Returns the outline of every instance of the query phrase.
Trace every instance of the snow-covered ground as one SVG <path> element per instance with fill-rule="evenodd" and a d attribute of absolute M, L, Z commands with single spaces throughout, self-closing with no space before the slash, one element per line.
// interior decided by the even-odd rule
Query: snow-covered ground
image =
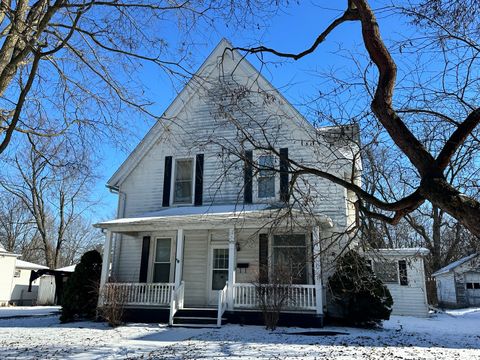
<path fill-rule="evenodd" d="M 0 318 L 19 317 L 41 316 L 54 315 L 60 311 L 60 306 L 20 306 L 16 307 L 12 306 L 13 307 L 0 307 Z"/>
<path fill-rule="evenodd" d="M 394 317 L 384 324 L 384 330 L 369 330 L 340 327 L 328 327 L 316 329 L 280 328 L 272 333 L 259 326 L 226 325 L 219 329 L 199 329 L 169 328 L 163 325 L 132 324 L 113 329 L 102 323 L 84 322 L 60 324 L 57 316 L 46 316 L 11 318 L 3 316 L 12 309 L 0 309 L 0 340 L 0 358 L 33 359 L 100 359 L 111 358 L 146 359 L 220 359 L 224 358 L 241 359 L 435 359 L 480 359 L 480 308 L 435 315 L 427 319 L 408 317 Z M 309 336 L 294 334 L 307 331 L 335 331 L 348 333 L 347 335 L 325 336 Z M 37 312 L 42 315 L 42 308 L 38 307 Z"/>

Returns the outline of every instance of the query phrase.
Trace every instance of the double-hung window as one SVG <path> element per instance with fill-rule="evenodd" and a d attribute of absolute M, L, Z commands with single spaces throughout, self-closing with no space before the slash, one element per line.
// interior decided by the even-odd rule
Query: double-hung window
<path fill-rule="evenodd" d="M 166 283 L 170 282 L 171 256 L 171 238 L 157 238 L 155 245 L 155 253 L 153 275 L 153 283 Z"/>
<path fill-rule="evenodd" d="M 261 155 L 258 159 L 258 169 L 259 167 L 258 176 L 258 198 L 264 199 L 265 198 L 271 198 L 275 197 L 275 159 L 273 155 Z"/>
<path fill-rule="evenodd" d="M 304 234 L 290 234 L 288 235 L 274 235 L 272 247 L 273 253 L 273 276 L 287 277 L 284 279 L 276 279 L 282 281 L 291 282 L 295 284 L 307 284 L 307 255 L 306 238 Z"/>
<path fill-rule="evenodd" d="M 192 204 L 193 186 L 193 171 L 194 163 L 193 159 L 179 159 L 175 161 L 175 172 L 174 185 L 173 204 Z"/>

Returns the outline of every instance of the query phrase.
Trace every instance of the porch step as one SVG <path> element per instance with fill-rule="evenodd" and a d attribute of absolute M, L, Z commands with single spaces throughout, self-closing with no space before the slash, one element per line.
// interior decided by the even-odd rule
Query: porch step
<path fill-rule="evenodd" d="M 173 324 L 172 327 L 192 328 L 217 328 L 217 325 L 207 324 Z"/>
<path fill-rule="evenodd" d="M 175 313 L 175 317 L 201 317 L 214 318 L 216 319 L 218 312 L 219 311 L 215 308 L 182 308 L 184 309 L 180 309 Z"/>
<path fill-rule="evenodd" d="M 185 308 L 177 311 L 173 319 L 173 326 L 194 327 L 217 327 L 217 309 L 211 308 Z M 222 324 L 226 324 L 226 319 L 222 317 Z"/>
<path fill-rule="evenodd" d="M 217 323 L 217 318 L 207 317 L 179 317 L 175 316 L 174 319 L 174 324 L 185 324 L 194 325 L 192 324 L 198 325 L 202 324 L 203 325 L 216 325 Z M 227 320 L 224 318 L 222 318 L 222 323 Z"/>

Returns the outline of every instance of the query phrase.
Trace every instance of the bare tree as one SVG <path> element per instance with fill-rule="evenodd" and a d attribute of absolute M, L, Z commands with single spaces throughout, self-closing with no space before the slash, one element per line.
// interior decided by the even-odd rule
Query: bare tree
<path fill-rule="evenodd" d="M 409 214 L 394 227 L 382 221 L 368 217 L 362 218 L 362 235 L 364 242 L 364 246 L 376 248 L 391 247 L 425 247 L 430 250 L 430 254 L 427 258 L 427 272 L 430 274 L 453 261 L 476 251 L 476 237 L 470 233 L 456 220 L 437 207 L 426 202 L 417 209 Z M 396 164 L 392 168 L 392 161 L 388 158 L 387 151 L 366 151 L 364 159 L 364 186 L 368 191 L 383 199 L 405 194 L 413 180 Z M 447 173 L 447 178 L 450 183 L 460 186 L 476 196 L 469 188 L 469 182 L 476 169 L 471 169 L 471 164 L 468 157 L 474 150 L 470 148 L 465 151 L 460 151 L 455 158 L 455 163 L 450 164 Z"/>
<path fill-rule="evenodd" d="M 82 214 L 89 205 L 88 198 L 88 188 L 93 178 L 87 159 L 88 152 L 83 152 L 79 149 L 70 148 L 70 144 L 63 140 L 59 141 L 33 141 L 11 162 L 12 168 L 9 172 L 9 177 L 4 177 L 0 183 L 4 190 L 21 201 L 23 206 L 27 209 L 34 222 L 34 228 L 40 238 L 46 265 L 54 269 L 60 264 L 61 254 L 67 240 L 67 236 L 75 231 L 72 227 L 77 226 Z"/>
<path fill-rule="evenodd" d="M 223 1 L 119 1 L 115 0 L 95 1 L 42 0 L 34 2 L 22 0 L 17 2 L 3 2 L 0 11 L 0 110 L 0 155 L 6 150 L 15 134 L 19 133 L 45 137 L 65 136 L 86 142 L 121 135 L 120 129 L 126 130 L 135 124 L 125 123 L 124 118 L 151 117 L 156 120 L 160 118 L 151 111 L 152 100 L 146 96 L 145 88 L 136 76 L 143 65 L 151 64 L 167 75 L 184 77 L 189 75 L 189 54 L 195 48 L 191 33 L 211 32 L 217 19 L 225 20 L 233 27 L 259 21 L 261 13 L 267 16 L 269 0 L 252 0 L 239 2 Z M 167 34 L 176 27 L 178 39 L 167 41 Z"/>
<path fill-rule="evenodd" d="M 18 252 L 28 258 L 35 245 L 34 239 L 36 235 L 36 232 L 32 225 L 34 221 L 31 214 L 23 203 L 18 198 L 7 192 L 0 192 L 0 242 L 8 252 Z"/>
<path fill-rule="evenodd" d="M 82 255 L 87 251 L 95 249 L 99 250 L 103 244 L 104 238 L 103 234 L 97 229 L 93 228 L 92 224 L 83 216 L 78 216 L 67 226 L 64 235 L 64 242 L 62 248 L 58 266 L 67 266 L 78 263 Z"/>
<path fill-rule="evenodd" d="M 480 202 L 477 198 L 457 184 L 449 182 L 447 176 L 449 166 L 464 144 L 472 139 L 478 141 L 478 124 L 480 120 L 480 109 L 475 96 L 478 76 L 475 66 L 478 61 L 478 43 L 471 38 L 437 24 L 435 28 L 444 34 L 442 45 L 451 41 L 451 46 L 438 48 L 438 43 L 420 44 L 414 51 L 434 51 L 444 57 L 446 64 L 433 79 L 417 78 L 421 86 L 401 86 L 396 99 L 397 65 L 382 38 L 378 22 L 373 11 L 366 0 L 350 0 L 346 11 L 332 22 L 315 40 L 311 47 L 298 53 L 285 52 L 263 46 L 251 48 L 236 48 L 251 54 L 270 53 L 279 57 L 298 60 L 316 51 L 332 32 L 346 22 L 359 22 L 368 63 L 359 74 L 366 74 L 365 79 L 375 76 L 373 83 L 360 83 L 367 91 L 362 92 L 370 103 L 370 109 L 359 114 L 359 119 L 372 119 L 371 125 L 381 129 L 375 133 L 388 136 L 394 151 L 390 156 L 397 156 L 409 164 L 409 169 L 416 177 L 408 192 L 399 198 L 382 199 L 369 192 L 354 182 L 334 175 L 318 166 L 308 166 L 298 163 L 291 163 L 294 174 L 312 174 L 329 180 L 355 193 L 358 198 L 355 203 L 357 213 L 395 225 L 427 201 L 457 220 L 476 236 L 480 236 Z M 426 126 L 419 129 L 417 124 L 435 124 L 433 135 L 441 133 L 443 137 L 428 137 L 435 146 L 429 146 L 422 131 L 429 131 Z M 428 26 L 435 26 L 434 19 L 429 19 Z M 478 187 L 478 173 L 474 181 Z M 478 152 L 475 160 L 471 160 L 473 165 L 478 159 Z M 466 48 L 463 57 L 461 51 Z"/>

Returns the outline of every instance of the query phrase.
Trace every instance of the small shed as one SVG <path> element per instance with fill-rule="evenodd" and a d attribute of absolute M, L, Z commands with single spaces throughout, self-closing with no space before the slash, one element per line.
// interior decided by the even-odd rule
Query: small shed
<path fill-rule="evenodd" d="M 36 305 L 39 281 L 33 282 L 29 291 L 29 283 L 32 270 L 35 271 L 42 269 L 48 269 L 48 267 L 41 265 L 17 259 L 15 266 L 15 272 L 13 278 L 11 292 L 10 303 L 19 306 L 25 306 Z"/>
<path fill-rule="evenodd" d="M 436 279 L 437 296 L 439 305 L 445 307 L 459 307 L 480 306 L 480 254 L 475 253 L 456 261 L 440 269 L 432 275 Z"/>
<path fill-rule="evenodd" d="M 49 269 L 45 266 L 25 261 L 18 259 L 21 255 L 10 252 L 0 245 L 0 306 L 6 306 L 10 304 L 21 305 L 35 305 L 37 297 L 38 282 L 33 282 L 29 290 L 31 272 L 33 271 Z"/>
<path fill-rule="evenodd" d="M 9 304 L 11 296 L 11 291 L 13 278 L 15 273 L 15 265 L 18 255 L 7 251 L 0 244 L 0 306 L 5 306 Z"/>
<path fill-rule="evenodd" d="M 37 273 L 31 278 L 39 278 L 39 287 L 37 301 L 37 305 L 61 305 L 62 301 L 64 284 L 70 275 L 74 272 L 76 265 L 69 266 L 53 270 L 43 271 Z"/>
<path fill-rule="evenodd" d="M 378 249 L 370 251 L 365 254 L 376 276 L 386 285 L 390 292 L 394 302 L 392 310 L 392 315 L 401 315 L 408 316 L 427 317 L 429 312 L 429 307 L 427 299 L 424 258 L 430 251 L 424 248 L 418 248 L 404 248 Z"/>

